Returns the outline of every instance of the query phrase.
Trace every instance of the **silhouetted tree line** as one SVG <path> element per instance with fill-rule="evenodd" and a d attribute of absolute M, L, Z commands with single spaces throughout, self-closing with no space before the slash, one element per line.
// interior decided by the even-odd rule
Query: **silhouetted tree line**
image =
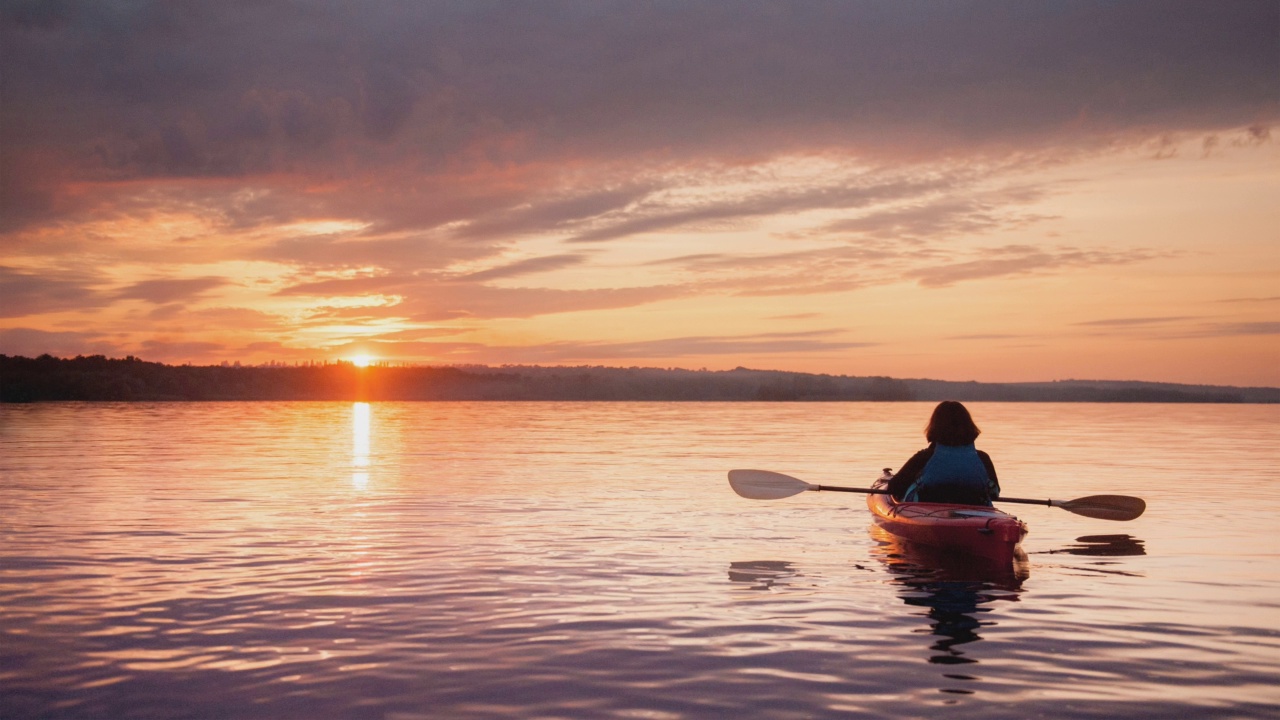
<path fill-rule="evenodd" d="M 1007 384 L 842 376 L 745 369 L 721 371 L 645 368 L 505 366 L 423 367 L 380 366 L 361 368 L 348 363 L 299 366 L 173 366 L 134 358 L 112 359 L 100 355 L 62 359 L 47 355 L 31 358 L 0 355 L 0 402 L 73 401 L 358 400 L 767 401 L 931 401 L 946 399 L 969 401 L 1206 402 L 1280 402 L 1280 389 L 1177 385 L 1153 383 L 1073 381 Z"/>

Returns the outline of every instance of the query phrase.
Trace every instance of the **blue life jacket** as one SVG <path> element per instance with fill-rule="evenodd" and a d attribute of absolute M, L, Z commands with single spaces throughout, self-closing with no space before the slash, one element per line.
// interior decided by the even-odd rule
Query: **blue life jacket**
<path fill-rule="evenodd" d="M 933 453 L 919 477 L 904 493 L 904 502 L 927 502 L 956 503 L 991 506 L 990 481 L 986 469 L 973 444 L 961 446 L 951 446 L 935 443 Z"/>

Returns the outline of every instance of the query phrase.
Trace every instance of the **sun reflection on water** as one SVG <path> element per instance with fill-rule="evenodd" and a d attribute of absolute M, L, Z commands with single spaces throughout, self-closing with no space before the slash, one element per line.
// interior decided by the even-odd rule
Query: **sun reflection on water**
<path fill-rule="evenodd" d="M 371 444 L 371 410 L 368 402 L 355 402 L 353 406 L 353 422 L 352 429 L 353 437 L 352 464 L 353 468 L 352 479 L 352 486 L 358 490 L 366 490 L 369 482 L 369 474 L 368 470 Z"/>

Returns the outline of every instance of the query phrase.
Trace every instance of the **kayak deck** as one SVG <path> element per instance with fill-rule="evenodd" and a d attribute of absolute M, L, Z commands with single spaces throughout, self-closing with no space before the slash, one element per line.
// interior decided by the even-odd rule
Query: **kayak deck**
<path fill-rule="evenodd" d="M 868 494 L 867 504 L 877 524 L 892 535 L 918 544 L 1000 561 L 1013 560 L 1018 545 L 1027 533 L 1027 526 L 1015 516 L 992 507 L 941 503 L 899 502 L 887 493 Z M 874 489 L 884 489 L 887 483 L 877 480 Z"/>

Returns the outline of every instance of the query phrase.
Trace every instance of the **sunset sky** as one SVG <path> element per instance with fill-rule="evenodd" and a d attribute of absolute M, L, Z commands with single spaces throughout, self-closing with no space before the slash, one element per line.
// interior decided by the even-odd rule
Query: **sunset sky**
<path fill-rule="evenodd" d="M 1280 2 L 425 2 L 0 0 L 0 354 L 131 355 L 170 364 L 326 360 L 365 354 L 398 362 L 736 368 L 987 381 L 1117 379 L 1280 386 Z"/>

